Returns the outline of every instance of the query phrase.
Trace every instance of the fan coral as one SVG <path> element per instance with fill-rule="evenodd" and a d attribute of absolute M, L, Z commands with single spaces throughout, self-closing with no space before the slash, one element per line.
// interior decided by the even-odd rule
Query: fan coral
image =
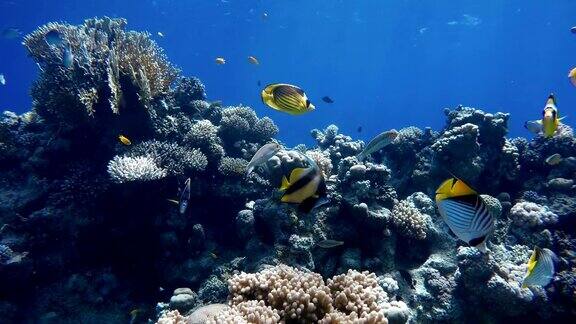
<path fill-rule="evenodd" d="M 167 176 L 166 170 L 158 167 L 154 161 L 154 159 L 148 156 L 134 157 L 124 157 L 116 156 L 108 163 L 108 172 L 113 181 L 120 183 L 135 181 L 148 181 L 161 179 Z"/>

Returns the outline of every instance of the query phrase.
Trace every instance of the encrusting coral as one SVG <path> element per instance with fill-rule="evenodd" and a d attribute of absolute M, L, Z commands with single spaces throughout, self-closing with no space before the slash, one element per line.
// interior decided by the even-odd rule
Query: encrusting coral
<path fill-rule="evenodd" d="M 445 110 L 446 124 L 442 131 L 404 127 L 393 142 L 360 162 L 357 158 L 365 143 L 343 133 L 334 125 L 312 131 L 315 146 L 282 147 L 246 177 L 246 164 L 263 144 L 275 142 L 279 130 L 272 120 L 245 106 L 224 106 L 222 102 L 208 101 L 205 87 L 198 78 L 181 76 L 146 33 L 127 31 L 125 19 L 94 18 L 77 27 L 62 23 L 48 23 L 23 40 L 33 60 L 42 68 L 32 90 L 33 110 L 22 115 L 6 112 L 0 117 L 0 244 L 3 252 L 0 281 L 0 318 L 14 322 L 123 322 L 158 319 L 159 323 L 183 323 L 194 318 L 215 322 L 250 323 L 294 322 L 351 323 L 505 322 L 513 320 L 566 321 L 571 318 L 576 283 L 574 249 L 576 140 L 566 125 L 553 138 L 507 139 L 509 115 L 460 106 Z M 477 191 L 496 220 L 484 254 L 451 235 L 435 207 L 434 197 L 437 186 L 451 176 L 448 169 Z M 310 167 L 310 159 L 322 170 L 328 200 L 305 214 L 297 206 L 280 202 L 278 189 L 283 176 L 289 177 L 293 169 Z M 558 256 L 555 275 L 549 286 L 522 288 L 521 283 L 533 245 L 553 250 Z M 190 183 L 190 198 L 184 212 L 173 203 L 182 197 L 183 183 Z M 62 35 L 63 45 L 48 45 L 44 36 L 53 29 Z M 75 60 L 70 68 L 63 66 L 62 55 L 69 44 Z M 557 166 L 545 164 L 546 157 L 558 153 L 564 158 Z M 117 141 L 119 134 L 131 140 L 131 145 Z M 144 310 L 130 317 L 129 309 Z M 158 300 L 171 301 L 152 308 Z"/>

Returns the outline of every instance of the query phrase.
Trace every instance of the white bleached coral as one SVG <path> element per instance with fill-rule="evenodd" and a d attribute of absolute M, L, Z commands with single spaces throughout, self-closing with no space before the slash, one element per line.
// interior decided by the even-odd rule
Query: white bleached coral
<path fill-rule="evenodd" d="M 148 156 L 133 157 L 115 156 L 109 163 L 107 169 L 109 174 L 113 181 L 120 183 L 135 181 L 148 181 L 161 179 L 167 176 L 166 170 L 158 167 L 152 158 Z"/>
<path fill-rule="evenodd" d="M 280 321 L 280 317 L 277 311 L 269 306 L 266 306 L 264 301 L 249 300 L 238 304 L 219 313 L 211 319 L 207 320 L 205 324 L 238 324 L 247 323 L 262 324 L 277 323 Z"/>

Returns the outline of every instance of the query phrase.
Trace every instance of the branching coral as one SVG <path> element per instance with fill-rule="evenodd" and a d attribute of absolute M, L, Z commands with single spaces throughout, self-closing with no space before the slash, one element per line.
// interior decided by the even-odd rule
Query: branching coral
<path fill-rule="evenodd" d="M 126 20 L 106 18 L 101 19 L 93 18 L 85 21 L 84 25 L 76 26 L 59 23 L 52 23 L 42 26 L 24 38 L 24 43 L 30 55 L 41 67 L 40 79 L 35 83 L 32 92 L 35 110 L 47 120 L 63 123 L 73 123 L 95 114 L 97 107 L 106 106 L 114 113 L 121 113 L 121 102 L 126 96 L 137 95 L 141 104 L 146 108 L 149 114 L 154 115 L 150 104 L 153 100 L 167 95 L 171 85 L 180 72 L 168 62 L 162 51 L 147 33 L 125 31 Z M 52 31 L 57 31 L 63 40 L 63 44 L 57 46 L 48 44 L 45 40 L 46 34 Z M 65 68 L 62 63 L 65 48 L 69 49 L 73 56 L 73 65 L 69 68 Z"/>
<path fill-rule="evenodd" d="M 151 157 L 158 166 L 166 170 L 169 175 L 177 175 L 188 174 L 191 172 L 203 171 L 206 167 L 208 163 L 206 156 L 198 149 L 192 149 L 186 148 L 174 143 L 153 140 L 144 142 L 137 145 L 129 152 L 128 156 L 132 157 L 145 156 L 145 155 Z"/>
<path fill-rule="evenodd" d="M 332 310 L 332 299 L 329 288 L 325 286 L 321 276 L 317 274 L 294 269 L 286 266 L 278 266 L 267 269 L 255 274 L 242 273 L 233 277 L 229 280 L 230 300 L 232 304 L 236 305 L 249 300 L 264 301 L 268 305 L 277 310 L 282 319 L 286 319 L 315 322 L 321 319 L 324 315 Z"/>
<path fill-rule="evenodd" d="M 167 174 L 166 170 L 158 167 L 154 161 L 154 159 L 148 156 L 134 157 L 124 157 L 116 156 L 108 163 L 108 173 L 114 182 L 121 183 L 136 181 L 147 181 L 156 180 L 164 178 Z"/>
<path fill-rule="evenodd" d="M 219 133 L 222 138 L 231 140 L 241 138 L 248 139 L 257 142 L 264 142 L 268 141 L 278 133 L 278 129 L 271 119 L 266 117 L 259 119 L 252 108 L 241 106 L 236 107 L 230 107 L 223 110 L 221 119 Z"/>

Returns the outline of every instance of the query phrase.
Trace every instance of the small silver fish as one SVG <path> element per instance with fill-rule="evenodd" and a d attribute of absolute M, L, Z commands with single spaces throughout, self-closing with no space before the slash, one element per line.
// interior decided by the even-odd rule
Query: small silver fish
<path fill-rule="evenodd" d="M 250 161 L 247 166 L 246 176 L 250 175 L 253 171 L 255 167 L 265 163 L 281 149 L 280 145 L 276 143 L 269 143 L 262 146 L 255 154 Z"/>
<path fill-rule="evenodd" d="M 327 239 L 319 242 L 317 242 L 317 244 L 319 247 L 327 249 L 343 245 L 345 243 L 342 241 Z"/>
<path fill-rule="evenodd" d="M 71 68 L 73 64 L 74 58 L 73 53 L 72 55 L 72 50 L 70 46 L 67 46 L 64 50 L 62 61 L 63 65 L 67 68 Z"/>
<path fill-rule="evenodd" d="M 549 165 L 553 166 L 559 164 L 562 160 L 562 156 L 558 153 L 552 155 L 547 158 L 546 158 L 545 162 Z"/>
<path fill-rule="evenodd" d="M 182 191 L 180 197 L 179 206 L 179 210 L 182 215 L 186 212 L 190 198 L 190 184 L 191 180 L 192 179 L 188 178 L 185 183 L 184 189 Z"/>
<path fill-rule="evenodd" d="M 372 139 L 364 149 L 357 157 L 359 161 L 365 160 L 365 158 L 373 153 L 378 151 L 391 143 L 396 139 L 398 135 L 398 131 L 391 129 L 393 130 L 386 131 L 378 135 Z"/>
<path fill-rule="evenodd" d="M 525 128 L 529 131 L 534 134 L 540 134 L 538 133 L 542 132 L 542 121 L 540 120 L 533 120 L 531 121 L 526 121 L 524 125 Z"/>
<path fill-rule="evenodd" d="M 0 85 L 4 85 L 6 84 L 6 80 L 4 75 L 2 74 L 0 74 Z"/>
<path fill-rule="evenodd" d="M 0 32 L 0 37 L 7 39 L 15 39 L 20 37 L 22 33 L 18 28 L 10 27 L 8 28 L 6 28 L 1 31 Z"/>

